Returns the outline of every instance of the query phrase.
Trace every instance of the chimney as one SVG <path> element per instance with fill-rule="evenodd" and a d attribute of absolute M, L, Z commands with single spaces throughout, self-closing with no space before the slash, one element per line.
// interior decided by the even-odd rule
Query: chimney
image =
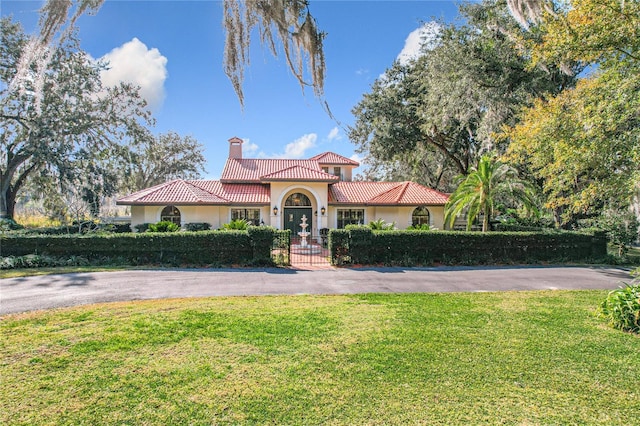
<path fill-rule="evenodd" d="M 228 140 L 229 144 L 229 158 L 232 159 L 242 159 L 242 148 L 243 140 L 237 137 L 232 137 L 232 138 Z"/>

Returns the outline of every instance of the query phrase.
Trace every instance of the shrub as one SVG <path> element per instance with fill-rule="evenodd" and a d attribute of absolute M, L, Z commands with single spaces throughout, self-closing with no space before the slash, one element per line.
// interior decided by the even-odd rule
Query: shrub
<path fill-rule="evenodd" d="M 147 232 L 177 232 L 180 228 L 180 226 L 170 221 L 161 221 L 154 224 L 150 224 L 148 228 Z"/>
<path fill-rule="evenodd" d="M 203 222 L 196 222 L 194 223 L 187 223 L 185 226 L 186 231 L 196 232 L 201 231 L 206 231 L 211 229 L 211 225 L 209 223 Z"/>
<path fill-rule="evenodd" d="M 386 223 L 385 220 L 380 218 L 374 221 L 371 221 L 368 226 L 373 230 L 384 231 L 388 231 L 395 230 L 396 226 L 395 222 L 391 223 Z"/>
<path fill-rule="evenodd" d="M 0 220 L 0 231 L 10 231 L 23 229 L 24 227 L 16 222 L 12 219 L 7 218 L 3 218 L 1 219 Z"/>
<path fill-rule="evenodd" d="M 95 232 L 116 233 L 126 233 L 131 232 L 131 228 L 130 224 L 126 223 L 100 223 L 95 230 Z"/>
<path fill-rule="evenodd" d="M 640 333 L 640 283 L 637 279 L 631 284 L 625 283 L 624 287 L 611 291 L 601 305 L 601 313 L 607 320 L 610 325 L 618 329 L 635 333 Z"/>
<path fill-rule="evenodd" d="M 250 226 L 247 231 L 249 235 L 253 252 L 253 264 L 256 266 L 264 266 L 273 264 L 271 257 L 271 250 L 273 245 L 274 239 L 275 228 L 264 226 Z"/>
<path fill-rule="evenodd" d="M 640 224 L 635 214 L 632 212 L 606 211 L 597 222 L 600 228 L 606 231 L 609 239 L 618 249 L 618 256 L 622 257 L 626 255 L 630 246 L 638 239 L 638 231 Z"/>
<path fill-rule="evenodd" d="M 10 256 L 0 258 L 0 270 L 5 269 L 32 268 L 64 266 L 85 266 L 89 264 L 88 260 L 84 257 L 80 256 L 58 257 L 46 256 L 47 255 L 28 254 L 30 255 L 18 256 Z"/>
<path fill-rule="evenodd" d="M 223 225 L 223 229 L 226 230 L 246 230 L 250 227 L 250 222 L 246 220 L 242 219 L 235 219 L 230 222 L 226 224 Z"/>
<path fill-rule="evenodd" d="M 331 255 L 331 263 L 334 265 L 342 265 L 351 263 L 349 244 L 349 231 L 345 229 L 330 229 L 328 236 L 328 244 Z"/>
<path fill-rule="evenodd" d="M 134 228 L 138 233 L 142 233 L 147 231 L 148 230 L 151 223 L 142 223 L 134 226 Z"/>
<path fill-rule="evenodd" d="M 333 264 L 353 263 L 358 264 L 377 264 L 411 266 L 439 264 L 456 264 L 460 265 L 581 261 L 602 260 L 606 255 L 606 237 L 601 233 L 551 232 L 518 232 L 502 233 L 462 232 L 448 231 L 428 232 L 417 230 L 389 231 L 373 231 L 367 226 L 349 226 L 344 230 L 332 230 L 335 241 L 330 243 Z"/>
<path fill-rule="evenodd" d="M 244 231 L 231 231 L 225 232 L 206 231 L 202 232 L 189 232 L 106 234 L 67 235 L 51 236 L 0 235 L 0 256 L 21 256 L 33 254 L 44 255 L 58 258 L 63 257 L 80 256 L 85 257 L 91 261 L 103 259 L 121 259 L 124 263 L 139 264 L 159 263 L 174 265 L 188 264 L 193 265 L 249 265 L 253 258 L 253 250 L 248 232 Z M 268 240 L 269 249 L 272 243 Z"/>
<path fill-rule="evenodd" d="M 407 230 L 416 230 L 427 231 L 438 230 L 438 228 L 437 228 L 425 223 L 426 224 L 420 224 L 412 225 L 407 228 Z"/>

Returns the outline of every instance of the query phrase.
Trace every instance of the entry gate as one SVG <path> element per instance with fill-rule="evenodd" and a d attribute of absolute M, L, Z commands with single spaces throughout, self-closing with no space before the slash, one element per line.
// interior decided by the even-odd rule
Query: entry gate
<path fill-rule="evenodd" d="M 329 255 L 329 251 L 326 237 L 323 237 L 319 235 L 310 235 L 307 239 L 306 245 L 299 236 L 292 238 L 291 251 L 291 266 L 296 268 L 315 267 L 313 268 L 330 267 Z"/>
<path fill-rule="evenodd" d="M 296 268 L 306 268 L 311 267 L 315 268 L 330 267 L 329 252 L 326 232 L 321 235 L 311 235 L 306 238 L 306 244 L 300 236 L 292 237 L 289 232 L 284 232 L 276 235 L 272 249 L 272 257 L 275 263 L 279 266 L 290 266 Z"/>

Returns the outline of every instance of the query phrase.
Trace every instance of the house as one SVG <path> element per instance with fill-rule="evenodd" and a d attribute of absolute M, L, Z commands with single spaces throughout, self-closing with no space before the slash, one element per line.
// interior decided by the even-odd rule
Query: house
<path fill-rule="evenodd" d="M 183 226 L 188 223 L 208 222 L 214 230 L 235 219 L 245 219 L 256 225 L 265 224 L 280 229 L 290 229 L 294 234 L 298 232 L 303 215 L 307 217 L 308 229 L 315 236 L 323 228 L 343 228 L 349 224 L 365 224 L 381 218 L 388 223 L 395 222 L 398 228 L 405 229 L 412 225 L 425 223 L 444 230 L 444 205 L 447 200 L 447 195 L 413 182 L 374 182 L 352 181 L 353 171 L 360 163 L 331 152 L 326 152 L 304 160 L 282 159 L 242 159 L 242 139 L 235 137 L 229 140 L 229 155 L 220 180 L 173 180 L 134 193 L 117 200 L 117 204 L 131 206 L 131 224 L 154 223 L 163 220 L 172 221 Z"/>

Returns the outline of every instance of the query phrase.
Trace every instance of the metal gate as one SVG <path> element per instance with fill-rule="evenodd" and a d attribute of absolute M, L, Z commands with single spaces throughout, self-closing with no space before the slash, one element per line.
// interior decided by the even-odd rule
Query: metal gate
<path fill-rule="evenodd" d="M 296 269 L 331 269 L 327 233 L 325 232 L 321 235 L 310 235 L 305 240 L 298 236 L 292 237 L 290 232 L 286 231 L 281 231 L 275 234 L 272 249 L 272 259 L 277 266 L 289 266 Z"/>
<path fill-rule="evenodd" d="M 297 236 L 291 239 L 290 254 L 290 266 L 297 269 L 326 269 L 331 268 L 329 257 L 329 252 L 326 235 L 312 235 L 307 237 L 306 241 L 302 238 Z"/>

